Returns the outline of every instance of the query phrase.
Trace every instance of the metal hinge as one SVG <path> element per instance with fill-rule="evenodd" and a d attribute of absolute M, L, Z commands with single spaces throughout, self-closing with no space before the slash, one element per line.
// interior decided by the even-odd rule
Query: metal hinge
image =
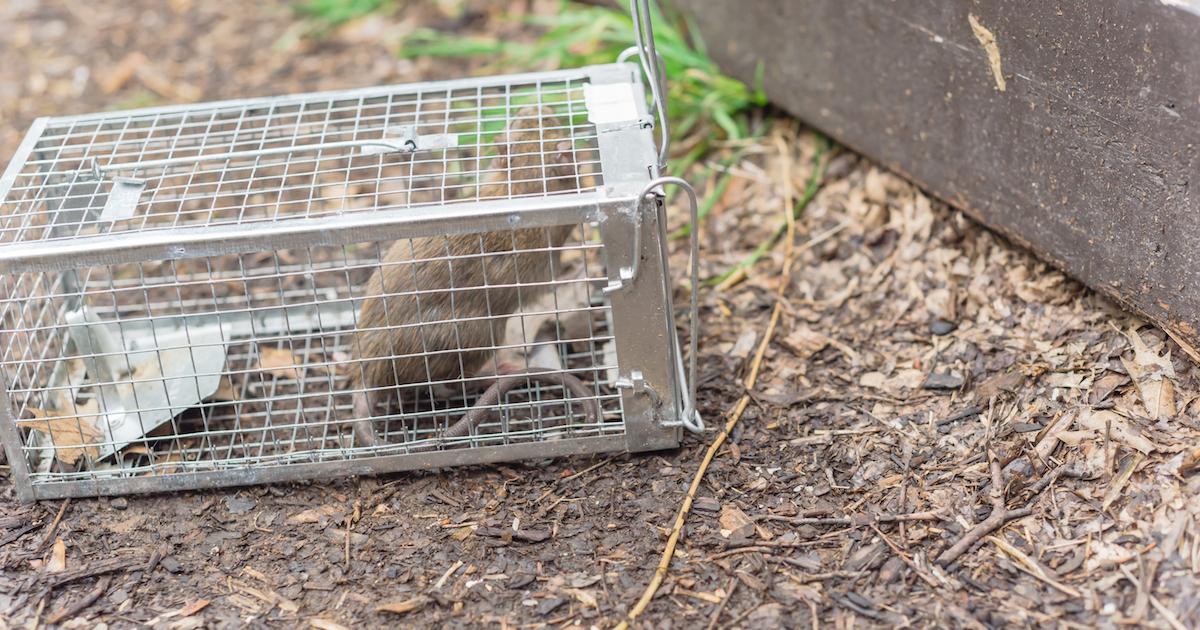
<path fill-rule="evenodd" d="M 621 376 L 613 384 L 618 389 L 627 389 L 636 394 L 641 394 L 646 396 L 650 399 L 652 412 L 655 420 L 663 427 L 678 426 L 682 423 L 665 421 L 662 412 L 663 400 L 659 393 L 648 384 L 640 370 L 633 370 L 626 376 Z"/>

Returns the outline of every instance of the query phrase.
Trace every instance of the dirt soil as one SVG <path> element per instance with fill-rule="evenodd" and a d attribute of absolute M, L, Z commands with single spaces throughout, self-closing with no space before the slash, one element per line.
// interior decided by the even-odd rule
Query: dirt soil
<path fill-rule="evenodd" d="M 828 159 L 822 188 L 797 225 L 797 257 L 791 287 L 749 406 L 702 482 L 665 582 L 637 627 L 1043 627 L 1200 627 L 1197 438 L 1200 433 L 1200 374 L 1187 349 L 893 176 L 844 151 Z M 649 581 L 704 450 L 744 390 L 740 384 L 775 302 L 782 256 L 775 252 L 738 285 L 702 293 L 701 406 L 711 430 L 677 450 L 648 455 L 566 459 L 317 483 L 24 505 L 16 502 L 7 468 L 0 468 L 0 628 L 31 628 L 57 620 L 64 627 L 366 627 L 392 625 L 454 627 L 610 627 L 628 612 Z M 9 156 L 33 117 L 202 99 L 207 100 L 449 77 L 469 71 L 452 63 L 398 60 L 396 42 L 414 27 L 494 29 L 519 38 L 519 26 L 496 20 L 506 3 L 473 3 L 459 16 L 454 2 L 414 3 L 314 38 L 287 4 L 140 0 L 107 3 L 9 0 L 0 5 L 0 156 Z M 782 222 L 784 171 L 800 191 L 812 171 L 816 137 L 780 122 L 772 133 L 784 143 L 764 142 L 735 162 L 731 181 L 703 231 L 704 274 L 714 276 L 738 261 Z"/>

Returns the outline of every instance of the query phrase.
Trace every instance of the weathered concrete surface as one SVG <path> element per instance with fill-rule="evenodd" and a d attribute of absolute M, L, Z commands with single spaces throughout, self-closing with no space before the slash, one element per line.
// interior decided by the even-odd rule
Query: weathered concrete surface
<path fill-rule="evenodd" d="M 765 65 L 765 87 L 772 100 L 838 140 L 906 176 L 1078 278 L 1194 343 L 1200 339 L 1200 198 L 1192 185 L 1200 159 L 1200 0 L 1030 0 L 945 2 L 938 0 L 686 0 L 715 59 L 735 75 L 751 81 L 760 59 Z"/>

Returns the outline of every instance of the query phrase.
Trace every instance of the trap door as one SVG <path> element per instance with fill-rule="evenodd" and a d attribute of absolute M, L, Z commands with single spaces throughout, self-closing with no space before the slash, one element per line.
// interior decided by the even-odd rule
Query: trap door
<path fill-rule="evenodd" d="M 653 138 L 654 118 L 649 113 L 639 71 L 632 64 L 592 69 L 587 99 L 589 120 L 596 125 L 601 168 L 604 175 L 604 192 L 608 197 L 630 199 L 600 224 L 610 282 L 607 292 L 610 296 L 619 367 L 618 383 L 625 412 L 627 450 L 636 452 L 677 447 L 680 442 L 682 412 L 678 404 L 681 387 L 676 369 L 678 363 L 665 240 L 665 220 L 661 205 L 652 197 L 637 198 L 646 185 L 658 175 L 658 158 Z"/>

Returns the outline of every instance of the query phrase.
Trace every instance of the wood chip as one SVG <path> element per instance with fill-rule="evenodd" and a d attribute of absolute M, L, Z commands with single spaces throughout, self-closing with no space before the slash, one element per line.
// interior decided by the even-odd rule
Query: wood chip
<path fill-rule="evenodd" d="M 66 570 L 66 547 L 63 540 L 59 538 L 54 543 L 50 560 L 46 565 L 45 570 L 49 573 L 60 573 Z"/>
<path fill-rule="evenodd" d="M 585 607 L 597 609 L 600 607 L 596 597 L 586 590 L 577 588 L 567 588 L 562 590 L 562 591 L 571 595 L 574 597 Z"/>
<path fill-rule="evenodd" d="M 418 596 L 402 601 L 381 603 L 375 607 L 376 612 L 386 612 L 398 614 L 405 614 L 417 611 L 425 607 L 431 600 L 425 596 Z"/>
<path fill-rule="evenodd" d="M 327 504 L 315 508 L 311 508 L 298 513 L 288 518 L 288 523 L 307 524 L 318 523 L 331 518 L 340 513 L 344 509 L 336 504 Z"/>
<path fill-rule="evenodd" d="M 1102 510 L 1106 510 L 1118 499 L 1123 495 L 1123 491 L 1133 474 L 1145 459 L 1146 455 L 1142 453 L 1138 453 L 1126 460 L 1121 469 L 1111 483 L 1109 488 L 1104 497 L 1101 507 Z"/>
<path fill-rule="evenodd" d="M 191 616 L 196 614 L 205 608 L 210 604 L 210 601 L 206 599 L 198 599 L 184 606 L 177 611 L 178 616 L 186 617 Z"/>
<path fill-rule="evenodd" d="M 723 508 L 718 520 L 721 528 L 720 533 L 724 538 L 745 538 L 750 536 L 754 531 L 754 521 L 734 504 L 726 504 Z"/>
<path fill-rule="evenodd" d="M 343 625 L 329 620 L 318 618 L 313 618 L 309 620 L 309 624 L 312 628 L 316 628 L 318 630 L 350 630 L 349 627 Z"/>

